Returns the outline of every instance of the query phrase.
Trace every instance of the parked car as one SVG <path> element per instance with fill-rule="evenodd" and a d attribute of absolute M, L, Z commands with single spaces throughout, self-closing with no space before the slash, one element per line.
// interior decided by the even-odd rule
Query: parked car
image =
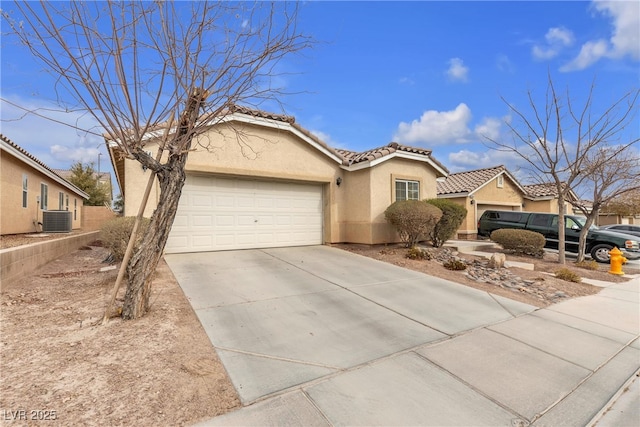
<path fill-rule="evenodd" d="M 515 229 L 523 229 L 537 232 L 545 236 L 545 248 L 558 249 L 558 214 L 487 210 L 483 213 L 478 223 L 478 235 L 483 236 L 489 236 L 493 230 L 506 228 Z M 589 229 L 586 239 L 586 252 L 595 260 L 602 263 L 609 262 L 609 251 L 615 247 L 619 248 L 627 259 L 640 259 L 640 237 L 601 229 L 593 226 Z M 580 233 L 587 218 L 570 215 L 565 215 L 565 248 L 567 252 L 577 253 Z"/>
<path fill-rule="evenodd" d="M 600 226 L 599 228 L 622 233 L 631 235 L 640 236 L 640 226 L 638 225 L 615 224 L 611 225 Z"/>

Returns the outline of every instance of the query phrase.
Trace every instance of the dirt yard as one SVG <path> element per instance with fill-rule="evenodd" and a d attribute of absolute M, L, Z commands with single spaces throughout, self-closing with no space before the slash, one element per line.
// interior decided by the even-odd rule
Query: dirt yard
<path fill-rule="evenodd" d="M 151 312 L 138 321 L 124 321 L 115 317 L 105 326 L 100 325 L 106 300 L 117 275 L 117 269 L 100 272 L 108 253 L 98 242 L 48 264 L 20 282 L 0 289 L 0 425 L 39 425 L 48 418 L 46 425 L 147 426 L 187 425 L 219 415 L 240 406 L 238 397 L 193 310 L 166 264 L 161 262 L 154 279 Z M 542 259 L 507 256 L 507 259 L 535 263 L 536 271 L 508 269 L 524 280 L 529 280 L 542 290 L 536 294 L 468 279 L 463 272 L 446 270 L 437 260 L 410 260 L 405 257 L 407 250 L 398 245 L 375 246 L 357 245 L 335 245 L 339 248 L 415 270 L 541 307 L 551 304 L 553 300 L 543 296 L 564 293 L 563 299 L 596 293 L 600 289 L 589 285 L 566 282 L 544 273 L 555 271 L 558 267 L 551 254 Z M 570 267 L 584 277 L 614 281 L 628 280 L 605 273 L 609 266 L 602 265 L 599 272 Z M 33 242 L 33 238 L 22 236 L 1 238 L 2 247 L 9 247 Z M 475 257 L 459 254 L 467 260 Z"/>
<path fill-rule="evenodd" d="M 516 261 L 534 264 L 534 271 L 518 268 L 509 268 L 508 273 L 523 281 L 532 282 L 532 286 L 515 289 L 507 287 L 502 284 L 497 285 L 473 280 L 465 275 L 465 271 L 453 271 L 446 269 L 438 259 L 426 260 L 414 260 L 406 258 L 407 249 L 400 245 L 372 245 L 340 244 L 334 246 L 348 251 L 452 281 L 539 307 L 544 307 L 562 300 L 597 293 L 601 288 L 583 283 L 575 283 L 562 280 L 554 277 L 553 273 L 561 267 L 557 262 L 557 254 L 545 253 L 543 258 L 526 257 L 507 254 L 506 260 Z M 565 266 L 576 273 L 581 277 L 613 282 L 626 282 L 629 278 L 608 274 L 609 264 L 600 264 L 598 272 L 577 267 L 573 262 L 568 260 Z M 456 252 L 455 255 L 470 261 L 487 261 L 483 258 Z M 630 269 L 626 266 L 624 270 L 629 274 L 638 274 L 640 271 Z M 500 252 L 500 249 L 491 249 L 486 252 Z M 444 248 L 434 249 L 435 253 L 442 252 Z M 557 299 L 558 294 L 563 296 Z"/>
<path fill-rule="evenodd" d="M 151 313 L 139 320 L 127 322 L 115 317 L 105 326 L 99 325 L 108 295 L 118 271 L 99 272 L 108 253 L 103 247 L 88 246 L 45 266 L 15 285 L 0 289 L 0 424 L 5 425 L 169 426 L 188 425 L 226 412 L 240 405 L 236 392 L 189 303 L 164 261 L 159 266 L 153 284 Z"/>

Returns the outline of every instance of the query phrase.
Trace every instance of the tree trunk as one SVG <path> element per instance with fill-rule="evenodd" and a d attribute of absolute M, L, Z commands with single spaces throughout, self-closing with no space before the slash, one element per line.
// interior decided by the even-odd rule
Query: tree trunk
<path fill-rule="evenodd" d="M 161 189 L 158 205 L 152 217 L 147 231 L 138 249 L 131 259 L 127 267 L 127 272 L 129 277 L 122 314 L 123 319 L 134 319 L 142 316 L 148 311 L 152 277 L 161 258 L 176 214 L 179 201 L 186 176 L 184 169 L 188 154 L 185 150 L 164 168 L 164 173 L 157 173 Z"/>
<path fill-rule="evenodd" d="M 566 241 L 565 232 L 565 218 L 564 220 L 565 212 L 565 202 L 564 198 L 562 194 L 560 194 L 558 200 L 558 257 L 558 261 L 561 265 L 566 263 L 565 250 L 565 239 Z"/>
<path fill-rule="evenodd" d="M 181 116 L 177 130 L 170 144 L 166 148 L 169 153 L 168 161 L 155 170 L 160 187 L 160 197 L 146 233 L 141 242 L 140 246 L 127 265 L 128 281 L 122 313 L 122 317 L 129 320 L 141 317 L 148 311 L 151 289 L 152 277 L 161 258 L 173 223 L 177 212 L 178 205 L 186 176 L 185 167 L 193 136 L 192 129 L 198 118 L 200 108 L 209 93 L 194 89 L 187 102 L 185 110 Z"/>

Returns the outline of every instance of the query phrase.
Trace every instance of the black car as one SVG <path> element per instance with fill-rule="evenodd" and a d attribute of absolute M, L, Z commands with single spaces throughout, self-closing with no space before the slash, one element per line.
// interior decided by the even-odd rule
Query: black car
<path fill-rule="evenodd" d="M 598 228 L 622 233 L 631 235 L 640 236 L 640 225 L 612 224 L 614 225 L 607 225 L 601 226 Z"/>

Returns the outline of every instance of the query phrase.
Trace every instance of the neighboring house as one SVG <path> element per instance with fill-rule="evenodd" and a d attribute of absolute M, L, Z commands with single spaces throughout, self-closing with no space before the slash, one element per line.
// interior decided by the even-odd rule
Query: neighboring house
<path fill-rule="evenodd" d="M 333 149 L 296 123 L 293 118 L 235 106 L 224 120 L 194 141 L 186 166 L 187 175 L 176 217 L 165 249 L 168 253 L 320 244 L 346 242 L 371 244 L 397 241 L 397 234 L 384 218 L 384 210 L 396 200 L 413 199 L 419 200 L 436 197 L 436 180 L 447 175 L 447 170 L 431 156 L 431 151 L 394 144 L 361 153 Z M 126 216 L 135 215 L 140 205 L 150 172 L 144 170 L 137 161 L 123 159 L 115 145 L 107 141 L 111 159 L 124 202 Z M 155 209 L 160 192 L 156 181 L 144 214 L 149 217 Z M 145 149 L 155 156 L 157 146 L 151 138 L 146 142 Z"/>
<path fill-rule="evenodd" d="M 438 182 L 437 187 L 437 197 L 448 199 L 467 208 L 467 215 L 458 231 L 457 239 L 477 239 L 477 221 L 485 210 L 508 210 L 521 211 L 525 202 L 526 191 L 518 182 L 514 176 L 502 165 L 494 167 L 450 174 L 446 179 Z"/>
<path fill-rule="evenodd" d="M 113 200 L 113 189 L 112 185 L 111 174 L 107 172 L 95 172 L 99 183 L 105 186 L 108 190 L 107 195 L 108 193 L 108 201 L 110 205 Z M 65 179 L 69 181 L 73 175 L 72 170 L 58 169 L 53 169 L 56 173 Z"/>
<path fill-rule="evenodd" d="M 556 185 L 552 183 L 545 183 L 543 184 L 538 184 L 524 185 L 523 187 L 526 192 L 526 200 L 523 206 L 523 210 L 531 212 L 558 213 L 558 193 Z M 572 202 L 578 199 L 573 191 L 569 191 L 568 199 L 565 202 L 565 214 L 569 214 L 574 213 Z"/>
<path fill-rule="evenodd" d="M 558 194 L 557 189 L 553 183 L 521 185 L 517 180 L 504 166 L 500 166 L 451 174 L 444 180 L 438 183 L 438 198 L 447 198 L 467 208 L 467 215 L 457 234 L 457 239 L 475 239 L 477 235 L 477 223 L 483 212 L 487 210 L 507 210 L 550 213 L 558 213 Z M 571 202 L 577 200 L 575 193 L 570 190 L 566 206 L 565 214 L 573 213 L 573 208 Z"/>
<path fill-rule="evenodd" d="M 1 177 L 0 198 L 0 235 L 11 234 L 30 233 L 42 230 L 37 224 L 43 222 L 43 211 L 72 211 L 72 228 L 77 229 L 81 227 L 83 201 L 88 195 L 61 177 L 42 162 L 0 133 L 0 173 Z"/>

